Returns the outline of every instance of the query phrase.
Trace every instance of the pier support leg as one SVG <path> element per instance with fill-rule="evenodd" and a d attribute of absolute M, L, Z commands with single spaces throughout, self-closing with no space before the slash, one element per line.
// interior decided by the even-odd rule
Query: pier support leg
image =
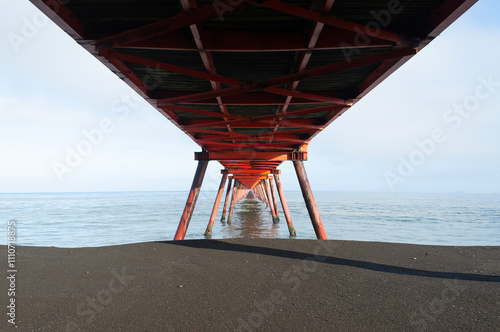
<path fill-rule="evenodd" d="M 279 217 L 278 206 L 275 192 L 274 187 L 272 183 L 272 179 L 270 178 L 268 179 L 269 183 L 270 190 L 271 192 L 272 202 L 274 206 L 276 222 L 274 223 L 278 223 L 280 219 Z"/>
<path fill-rule="evenodd" d="M 272 216 L 273 224 L 277 224 L 279 219 L 277 219 L 274 205 L 272 201 L 271 194 L 269 187 L 269 186 L 266 180 L 263 180 L 262 182 L 265 189 L 265 193 L 268 201 Z"/>
<path fill-rule="evenodd" d="M 292 222 L 288 207 L 282 187 L 279 176 L 278 174 L 274 174 L 274 178 L 275 180 L 278 193 L 282 206 L 286 221 L 288 226 L 289 232 L 291 236 L 296 236 L 296 232 L 292 223 Z"/>
<path fill-rule="evenodd" d="M 318 239 L 326 240 L 327 238 L 316 204 L 313 196 L 304 166 L 302 160 L 293 160 L 294 167 L 296 172 L 306 206 L 311 219 L 312 224 Z"/>
<path fill-rule="evenodd" d="M 238 179 L 237 181 L 236 179 L 234 182 L 234 185 L 232 193 L 231 201 L 229 209 L 227 223 L 230 224 L 232 220 L 233 209 L 236 203 L 236 199 L 235 197 L 238 191 L 239 183 Z"/>
<path fill-rule="evenodd" d="M 259 183 L 262 194 L 262 195 L 264 198 L 264 202 L 266 205 L 266 209 L 269 205 L 269 202 L 268 201 L 266 192 L 262 181 Z"/>
<path fill-rule="evenodd" d="M 216 216 L 220 203 L 224 189 L 225 183 L 227 179 L 227 172 L 225 172 L 222 177 L 218 192 L 215 200 L 211 216 L 210 215 L 209 223 L 205 232 L 205 236 L 210 236 L 212 232 L 213 227 Z"/>
<path fill-rule="evenodd" d="M 226 191 L 225 199 L 223 209 L 221 220 L 221 222 L 225 222 L 226 214 L 229 198 L 229 196 L 231 192 L 231 187 L 233 179 L 231 178 L 230 177 Z"/>
<path fill-rule="evenodd" d="M 198 164 L 191 188 L 188 196 L 184 210 L 175 235 L 174 240 L 183 240 L 186 234 L 189 224 L 201 187 L 208 163 L 208 160 L 199 160 Z"/>

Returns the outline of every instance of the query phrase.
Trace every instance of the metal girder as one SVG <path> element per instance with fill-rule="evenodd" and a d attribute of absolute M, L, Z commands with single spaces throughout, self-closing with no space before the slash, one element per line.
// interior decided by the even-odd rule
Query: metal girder
<path fill-rule="evenodd" d="M 400 48 L 396 48 L 392 50 L 369 55 L 359 57 L 311 69 L 283 76 L 265 81 L 268 85 L 272 86 L 284 84 L 317 77 L 353 68 L 381 62 L 390 59 L 416 54 L 416 50 L 412 48 L 404 47 Z"/>
<path fill-rule="evenodd" d="M 301 72 L 305 70 L 310 59 L 312 55 L 312 51 L 311 50 L 315 47 L 324 28 L 324 23 L 315 22 L 314 26 L 310 35 L 308 45 L 307 43 L 308 50 L 307 52 L 303 52 L 298 67 L 298 72 Z M 328 13 L 333 5 L 334 0 L 323 0 L 321 4 L 320 9 L 321 13 Z M 291 101 L 293 95 L 288 95 L 285 103 L 281 109 L 279 113 L 284 115 L 286 114 Z M 295 81 L 291 84 L 290 91 L 295 91 L 300 81 Z M 276 125 L 273 131 L 277 131 L 280 125 Z M 273 140 L 271 138 L 270 142 Z"/>
<path fill-rule="evenodd" d="M 454 0 L 447 0 L 438 10 L 431 15 L 427 21 L 423 22 L 423 24 L 416 29 L 415 29 L 414 33 L 417 34 L 422 31 L 425 31 L 426 35 L 421 37 L 436 37 L 447 27 L 457 19 L 463 14 L 479 0 L 464 0 L 460 1 Z"/>
<path fill-rule="evenodd" d="M 324 103 L 328 103 L 344 105 L 349 105 L 350 101 L 345 99 L 339 98 L 320 95 L 314 93 L 308 92 L 303 92 L 288 90 L 280 88 L 273 87 L 269 87 L 262 90 L 272 93 L 284 96 L 311 100 Z M 286 100 L 285 103 L 286 105 Z"/>
<path fill-rule="evenodd" d="M 238 86 L 241 85 L 239 81 L 235 79 L 227 78 L 223 76 L 211 73 L 204 72 L 192 69 L 150 59 L 112 50 L 101 50 L 99 53 L 109 59 L 109 58 L 138 64 L 167 71 L 185 75 L 196 78 L 227 84 Z"/>
<path fill-rule="evenodd" d="M 398 34 L 374 27 L 368 27 L 364 25 L 344 20 L 332 15 L 327 15 L 277 0 L 244 0 L 246 2 L 281 11 L 289 14 L 325 24 L 347 30 L 386 40 L 402 45 L 413 47 L 417 47 L 419 43 L 417 39 Z"/>
<path fill-rule="evenodd" d="M 276 195 L 264 179 L 275 179 L 291 235 L 295 234 L 281 188 L 277 167 L 284 161 L 293 161 L 301 189 L 318 238 L 327 239 L 310 188 L 302 161 L 307 159 L 307 150 L 310 140 L 427 44 L 478 0 L 456 0 L 414 1 L 410 7 L 418 9 L 406 12 L 386 28 L 367 23 L 369 8 L 360 9 L 346 1 L 338 3 L 339 12 L 335 12 L 334 0 L 311 0 L 303 2 L 272 0 L 228 0 L 218 1 L 199 9 L 196 0 L 179 0 L 182 10 L 175 9 L 154 14 L 152 7 L 144 6 L 138 14 L 126 10 L 142 5 L 140 1 L 112 2 L 105 6 L 124 6 L 112 13 L 96 10 L 97 1 L 83 1 L 65 6 L 62 0 L 30 0 L 72 37 L 147 100 L 156 105 L 159 111 L 204 149 L 194 155 L 199 162 L 197 170 L 175 238 L 184 239 L 209 159 L 216 160 L 225 167 L 207 230 L 210 234 L 225 185 L 226 177 L 230 177 L 224 210 L 227 205 L 232 179 L 234 184 L 228 222 L 230 222 L 234 206 L 250 189 L 270 206 L 274 222 L 278 217 Z M 162 79 L 175 72 L 153 89 L 141 75 L 151 68 L 162 71 Z M 247 14 L 232 16 L 224 22 L 224 15 L 246 8 L 250 9 L 243 25 L 239 19 Z M 375 9 L 385 4 L 374 0 L 363 5 Z M 171 3 L 158 3 L 159 8 L 173 8 Z M 359 46 L 360 34 L 366 41 Z M 270 17 L 261 20 L 262 12 Z M 126 31 L 124 26 L 137 27 Z"/>
<path fill-rule="evenodd" d="M 190 108 L 181 106 L 173 105 L 169 105 L 162 108 L 165 109 L 171 109 L 169 110 L 180 112 L 192 114 L 204 115 L 208 116 L 224 118 L 228 119 L 241 120 L 246 119 L 246 117 L 224 113 L 220 113 L 207 111 L 199 109 Z"/>
<path fill-rule="evenodd" d="M 271 171 L 273 170 L 266 170 L 246 169 L 227 169 L 225 170 L 220 170 L 222 171 L 220 172 L 225 171 L 229 174 L 236 175 L 242 175 L 257 174 L 264 175 L 275 174 Z"/>
<path fill-rule="evenodd" d="M 195 152 L 195 160 L 216 160 L 218 161 L 231 160 L 238 161 L 236 160 L 263 161 L 278 161 L 301 160 L 307 160 L 307 152 L 299 152 L 277 151 L 273 152 L 259 151 L 251 151 L 242 150 L 238 151 L 210 152 Z"/>
<path fill-rule="evenodd" d="M 393 42 L 377 38 L 372 38 L 367 42 L 359 46 L 347 45 L 344 41 L 355 40 L 357 32 L 327 26 L 325 26 L 314 47 L 310 45 L 310 39 L 299 29 L 292 31 L 266 31 L 265 33 L 258 31 L 235 30 L 219 31 L 208 29 L 204 29 L 199 31 L 200 38 L 203 42 L 205 51 L 243 52 L 299 51 L 327 50 L 351 48 L 382 47 L 394 46 Z M 186 41 L 185 35 L 176 31 L 168 33 L 168 38 L 161 36 L 153 37 L 136 42 L 127 44 L 126 48 L 130 49 L 173 50 L 186 51 L 199 49 L 193 42 Z M 323 25 L 321 22 L 317 25 Z"/>
<path fill-rule="evenodd" d="M 224 104 L 229 106 L 252 105 L 283 105 L 287 102 L 284 96 L 266 92 L 264 91 L 249 91 L 238 95 L 230 95 L 224 97 Z M 345 100 L 348 98 L 343 98 L 346 92 L 344 91 L 314 91 L 314 94 L 305 93 L 300 95 L 296 94 L 291 102 L 289 102 L 290 105 L 311 104 L 324 103 L 324 100 L 329 100 L 320 97 L 337 98 L 340 100 Z M 190 95 L 193 93 L 191 92 L 167 91 L 160 91 L 158 92 L 151 92 L 151 97 L 158 99 L 165 99 Z M 216 98 L 209 99 L 183 102 L 183 104 L 216 105 L 218 105 Z M 314 96 L 314 99 L 307 99 L 306 96 Z"/>
<path fill-rule="evenodd" d="M 359 57 L 336 63 L 287 75 L 264 81 L 251 84 L 250 85 L 240 82 L 243 87 L 237 87 L 227 88 L 216 91 L 197 93 L 190 95 L 165 99 L 158 101 L 158 106 L 169 104 L 197 101 L 217 97 L 221 97 L 238 94 L 253 90 L 263 90 L 268 92 L 289 95 L 294 92 L 284 89 L 270 88 L 274 86 L 317 77 L 353 68 L 367 65 L 384 61 L 389 59 L 407 56 L 416 54 L 416 49 L 403 47 L 388 51 L 365 56 Z M 337 103 L 349 104 L 348 100 L 339 100 Z M 300 94 L 303 97 L 305 93 Z"/>
<path fill-rule="evenodd" d="M 242 149 L 249 148 L 261 150 L 279 149 L 288 150 L 295 150 L 296 147 L 304 141 L 297 143 L 283 142 L 285 143 L 267 143 L 263 142 L 259 143 L 245 142 L 238 142 L 234 143 L 226 142 L 217 142 L 201 140 L 197 140 L 198 143 L 205 147 L 222 148 L 233 149 L 237 148 L 238 149 Z"/>
<path fill-rule="evenodd" d="M 71 12 L 62 1 L 58 0 L 31 0 L 32 3 L 43 13 L 67 33 L 75 40 L 83 40 L 87 38 L 87 33 L 84 24 L 76 17 Z M 65 1 L 66 3 L 69 1 Z"/>
<path fill-rule="evenodd" d="M 239 179 L 266 179 L 273 178 L 273 176 L 272 175 L 268 175 L 250 174 L 240 174 L 238 175 L 230 176 L 230 178 L 241 180 Z"/>
<path fill-rule="evenodd" d="M 320 124 L 316 124 L 318 120 L 305 118 L 298 120 L 293 119 L 273 120 L 257 120 L 253 121 L 231 120 L 225 121 L 197 119 L 186 119 L 181 126 L 186 130 L 192 131 L 197 128 L 223 128 L 228 125 L 230 125 L 234 128 L 273 128 L 277 124 L 283 127 L 300 128 L 309 128 L 315 130 L 320 130 L 324 127 Z"/>
<path fill-rule="evenodd" d="M 176 16 L 167 18 L 158 22 L 155 22 L 151 24 L 119 33 L 102 39 L 96 42 L 96 50 L 100 51 L 108 48 L 124 46 L 131 43 L 167 33 L 171 31 L 175 31 L 187 26 L 205 21 L 205 20 L 218 17 L 220 13 L 215 5 L 209 5 L 200 9 L 182 13 Z M 243 1 L 235 6 L 230 6 L 234 11 L 242 9 L 247 6 Z M 229 0 L 221 0 L 220 3 L 230 5 L 228 4 L 235 1 Z"/>

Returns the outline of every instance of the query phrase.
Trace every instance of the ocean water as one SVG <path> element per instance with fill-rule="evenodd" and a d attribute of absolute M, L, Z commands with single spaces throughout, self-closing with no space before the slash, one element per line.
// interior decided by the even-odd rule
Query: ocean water
<path fill-rule="evenodd" d="M 188 192 L 178 192 L 111 192 L 89 193 L 42 193 L 0 194 L 0 209 L 3 221 L 0 227 L 0 244 L 7 244 L 7 223 L 14 219 L 16 226 L 16 245 L 68 247 L 90 247 L 142 242 L 172 240 L 185 204 Z M 315 198 L 329 239 L 445 245 L 500 245 L 500 194 L 426 194 L 314 192 Z M 273 225 L 269 209 L 261 202 L 255 199 L 244 199 L 237 203 L 231 224 L 221 224 L 222 203 L 219 209 L 211 238 L 217 239 L 232 238 L 289 238 L 287 225 L 280 205 L 280 224 Z M 286 197 L 298 239 L 314 239 L 315 235 L 302 196 L 300 192 L 286 192 Z M 185 239 L 203 239 L 216 193 L 202 190 Z"/>

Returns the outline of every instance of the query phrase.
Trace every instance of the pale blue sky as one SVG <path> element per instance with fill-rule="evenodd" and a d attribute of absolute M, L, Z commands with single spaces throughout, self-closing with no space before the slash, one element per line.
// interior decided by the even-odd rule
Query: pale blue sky
<path fill-rule="evenodd" d="M 81 191 L 148 190 L 189 190 L 196 165 L 193 154 L 199 147 L 144 101 L 135 100 L 135 94 L 120 80 L 51 22 L 46 22 L 27 0 L 13 1 L 1 0 L 0 17 L 0 192 Z M 500 192 L 500 66 L 498 62 L 500 51 L 500 5 L 495 0 L 480 0 L 477 4 L 427 47 L 312 141 L 306 166 L 313 190 L 354 191 L 441 192 Z M 90 153 L 80 161 L 76 159 L 70 173 L 59 168 L 59 178 L 54 165 L 65 164 L 69 150 L 79 147 Z M 221 166 L 214 161 L 209 167 L 203 189 L 212 191 L 218 187 Z M 292 164 L 284 163 L 281 167 L 286 190 L 299 190 Z M 102 137 L 96 136 L 90 146 L 84 133 L 98 129 L 102 121 L 106 121 Z M 34 23 L 35 30 L 26 30 L 26 22 Z M 22 36 L 24 40 L 13 43 L 13 36 Z"/>

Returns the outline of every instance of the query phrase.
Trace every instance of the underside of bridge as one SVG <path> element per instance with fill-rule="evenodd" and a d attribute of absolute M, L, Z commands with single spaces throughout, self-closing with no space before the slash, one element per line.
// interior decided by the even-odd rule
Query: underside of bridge
<path fill-rule="evenodd" d="M 29 0 L 51 19 L 199 145 L 203 151 L 195 154 L 198 167 L 175 238 L 184 239 L 208 163 L 212 159 L 223 165 L 221 183 L 206 233 L 210 235 L 225 185 L 228 181 L 223 212 L 223 221 L 229 204 L 228 223 L 231 219 L 233 205 L 250 190 L 270 207 L 273 221 L 279 221 L 276 195 L 272 184 L 274 179 L 291 235 L 295 233 L 279 179 L 278 166 L 285 161 L 293 162 L 316 235 L 320 239 L 327 239 L 307 178 L 303 163 L 307 158 L 307 147 L 312 138 L 320 132 L 431 41 L 478 0 L 219 0 Z"/>

